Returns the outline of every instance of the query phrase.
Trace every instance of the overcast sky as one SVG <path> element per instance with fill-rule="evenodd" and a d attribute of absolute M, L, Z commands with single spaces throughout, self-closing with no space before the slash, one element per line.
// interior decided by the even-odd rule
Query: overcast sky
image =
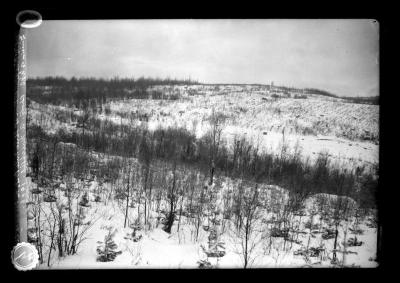
<path fill-rule="evenodd" d="M 149 77 L 193 78 L 205 83 L 259 83 L 292 86 L 321 88 L 339 95 L 364 96 L 379 95 L 379 26 L 371 20 L 152 20 L 114 21 L 44 21 L 38 28 L 27 30 L 27 54 L 28 76 L 103 77 Z"/>

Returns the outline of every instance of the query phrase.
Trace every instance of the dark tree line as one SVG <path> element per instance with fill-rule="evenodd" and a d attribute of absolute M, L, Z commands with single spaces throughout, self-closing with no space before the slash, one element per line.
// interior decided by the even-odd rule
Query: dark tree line
<path fill-rule="evenodd" d="M 336 98 L 340 98 L 339 96 L 331 93 L 327 91 L 313 88 L 305 88 L 304 91 L 306 94 L 315 94 L 331 97 Z"/>
<path fill-rule="evenodd" d="M 130 89 L 137 88 L 144 88 L 155 85 L 185 85 L 198 84 L 198 82 L 190 79 L 176 79 L 167 78 L 163 79 L 159 78 L 149 78 L 142 77 L 136 78 L 120 78 L 116 77 L 111 79 L 95 78 L 91 77 L 87 78 L 84 77 L 80 78 L 73 77 L 70 79 L 55 76 L 57 77 L 46 77 L 28 78 L 27 83 L 27 87 L 38 86 L 51 86 L 56 88 L 60 87 L 65 88 L 69 87 L 72 88 L 93 88 L 97 87 L 102 89 L 104 88 L 115 89 L 122 88 L 120 89 L 126 88 Z"/>
<path fill-rule="evenodd" d="M 379 105 L 380 103 L 379 96 L 375 96 L 371 97 L 342 97 L 352 103 L 364 104 Z"/>
<path fill-rule="evenodd" d="M 187 80 L 151 78 L 117 78 L 109 79 L 87 78 L 75 78 L 67 79 L 63 77 L 45 77 L 43 78 L 31 78 L 27 80 L 27 97 L 40 103 L 49 103 L 58 105 L 63 104 L 71 105 L 84 109 L 88 108 L 91 104 L 100 105 L 105 103 L 109 99 L 127 99 L 131 98 L 142 99 L 160 99 L 164 98 L 161 92 L 157 91 L 147 91 L 149 87 L 157 85 L 187 85 L 198 84 L 198 82 L 189 79 Z M 165 99 L 177 99 L 176 95 Z"/>

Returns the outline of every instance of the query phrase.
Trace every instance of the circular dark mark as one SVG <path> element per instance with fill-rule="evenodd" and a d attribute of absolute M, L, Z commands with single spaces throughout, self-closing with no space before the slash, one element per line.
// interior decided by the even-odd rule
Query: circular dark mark
<path fill-rule="evenodd" d="M 41 14 L 36 11 L 32 10 L 25 10 L 20 12 L 19 12 L 16 17 L 16 21 L 19 26 L 26 28 L 34 28 L 39 26 L 42 22 L 42 18 Z"/>

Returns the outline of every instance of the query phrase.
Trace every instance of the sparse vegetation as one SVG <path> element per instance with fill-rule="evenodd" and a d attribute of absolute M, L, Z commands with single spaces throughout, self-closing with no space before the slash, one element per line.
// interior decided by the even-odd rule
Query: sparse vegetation
<path fill-rule="evenodd" d="M 180 242 L 189 228 L 191 241 L 196 243 L 207 235 L 208 245 L 202 248 L 208 259 L 198 261 L 201 268 L 217 267 L 227 253 L 224 236 L 236 237 L 236 252 L 243 261 L 243 267 L 251 267 L 261 255 L 260 250 L 278 260 L 281 253 L 293 252 L 309 263 L 314 258 L 330 257 L 336 265 L 339 261 L 338 254 L 341 245 L 342 224 L 357 221 L 350 232 L 358 235 L 359 225 L 376 206 L 375 196 L 378 185 L 378 166 L 369 171 L 364 168 L 349 170 L 333 162 L 328 154 L 320 153 L 313 162 L 303 158 L 300 149 L 290 151 L 283 137 L 279 153 L 263 150 L 249 138 L 235 136 L 230 143 L 223 134 L 226 126 L 235 121 L 229 113 L 210 108 L 210 115 L 200 122 L 211 125 L 203 135 L 196 135 L 197 122 L 190 131 L 187 127 L 173 125 L 149 127 L 155 115 L 144 110 L 133 112 L 118 110 L 109 101 L 124 103 L 124 99 L 165 99 L 159 91 L 146 89 L 156 85 L 189 85 L 194 82 L 164 80 L 109 80 L 45 78 L 32 80 L 28 84 L 28 98 L 32 100 L 29 106 L 27 132 L 27 158 L 29 166 L 31 213 L 30 240 L 38 246 L 41 262 L 51 266 L 53 257 L 63 258 L 77 253 L 87 238 L 87 233 L 100 218 L 107 222 L 120 215 L 119 220 L 104 228 L 109 232 L 97 250 L 99 262 L 113 261 L 119 253 L 132 250 L 132 245 L 140 244 L 144 236 L 139 231 L 153 231 L 160 226 L 170 236 L 177 234 Z M 131 241 L 124 247 L 113 242 L 114 224 L 125 231 Z M 305 135 L 317 135 L 319 123 L 312 126 L 297 124 L 298 131 Z M 355 237 L 346 239 L 344 247 L 361 247 L 361 242 Z M 181 95 L 171 93 L 168 104 L 181 100 Z M 252 111 L 240 104 L 238 112 L 245 115 Z M 280 116 L 286 114 L 278 106 L 270 109 Z M 334 252 L 327 250 L 324 243 L 332 243 Z M 312 200 L 316 203 L 312 210 L 305 205 Z M 177 117 L 172 113 L 165 112 L 161 117 Z M 310 243 L 317 237 L 321 241 L 319 246 Z M 212 86 L 211 91 L 220 91 L 223 86 Z M 135 264 L 140 261 L 139 252 L 135 253 Z M 350 203 L 357 207 L 357 212 L 349 208 Z M 103 114 L 117 118 L 113 120 L 104 118 Z M 337 198 L 330 202 L 329 195 L 333 195 Z M 180 117 L 189 112 L 181 110 Z"/>

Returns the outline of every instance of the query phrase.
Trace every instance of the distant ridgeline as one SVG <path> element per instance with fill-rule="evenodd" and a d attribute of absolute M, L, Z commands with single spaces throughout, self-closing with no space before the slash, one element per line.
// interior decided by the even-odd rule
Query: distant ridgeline
<path fill-rule="evenodd" d="M 345 99 L 350 100 L 352 103 L 367 104 L 379 105 L 379 96 L 375 96 L 371 97 L 345 97 Z"/>
<path fill-rule="evenodd" d="M 327 91 L 317 89 L 313 88 L 305 88 L 304 90 L 306 94 L 314 94 L 326 96 L 331 97 L 338 98 L 342 98 L 337 95 L 331 93 Z"/>
<path fill-rule="evenodd" d="M 62 104 L 60 103 L 77 104 L 85 100 L 94 99 L 104 100 L 107 98 L 131 98 L 148 99 L 150 95 L 154 98 L 159 98 L 156 96 L 161 96 L 161 93 L 155 92 L 149 93 L 146 88 L 156 85 L 187 85 L 198 84 L 198 82 L 190 79 L 185 80 L 171 79 L 147 78 L 141 77 L 136 79 L 132 78 L 115 78 L 111 79 L 87 78 L 75 78 L 67 79 L 63 77 L 45 77 L 43 78 L 29 78 L 27 81 L 27 97 L 38 102 L 43 103 Z"/>
<path fill-rule="evenodd" d="M 194 80 L 188 79 L 183 80 L 166 78 L 167 79 L 153 78 L 115 78 L 111 79 L 91 78 L 75 78 L 67 79 L 63 77 L 45 77 L 41 78 L 29 78 L 27 81 L 27 97 L 40 103 L 46 103 L 59 104 L 63 103 L 70 104 L 77 104 L 91 99 L 95 99 L 104 101 L 106 98 L 125 99 L 129 98 L 144 99 L 152 98 L 153 99 L 161 99 L 163 94 L 159 91 L 154 91 L 149 92 L 147 89 L 152 86 L 159 85 L 193 85 L 198 84 L 209 85 L 211 84 L 204 84 Z M 306 94 L 313 94 L 336 98 L 344 99 L 351 103 L 374 104 L 379 104 L 379 96 L 371 97 L 347 97 L 339 96 L 323 90 L 312 88 L 308 88 L 302 89 L 293 87 L 279 86 L 273 86 L 274 90 L 280 92 L 288 94 L 294 92 Z M 271 85 L 253 84 L 248 85 L 264 86 L 268 89 L 271 89 Z M 217 85 L 245 85 L 243 84 L 214 84 Z M 173 96 L 166 99 L 179 99 Z"/>
<path fill-rule="evenodd" d="M 312 88 L 306 88 L 305 87 L 304 92 L 308 94 L 314 94 L 326 96 L 335 98 L 339 98 L 344 99 L 352 103 L 364 104 L 368 104 L 379 105 L 379 96 L 367 97 L 353 97 L 339 96 L 326 91 Z"/>

